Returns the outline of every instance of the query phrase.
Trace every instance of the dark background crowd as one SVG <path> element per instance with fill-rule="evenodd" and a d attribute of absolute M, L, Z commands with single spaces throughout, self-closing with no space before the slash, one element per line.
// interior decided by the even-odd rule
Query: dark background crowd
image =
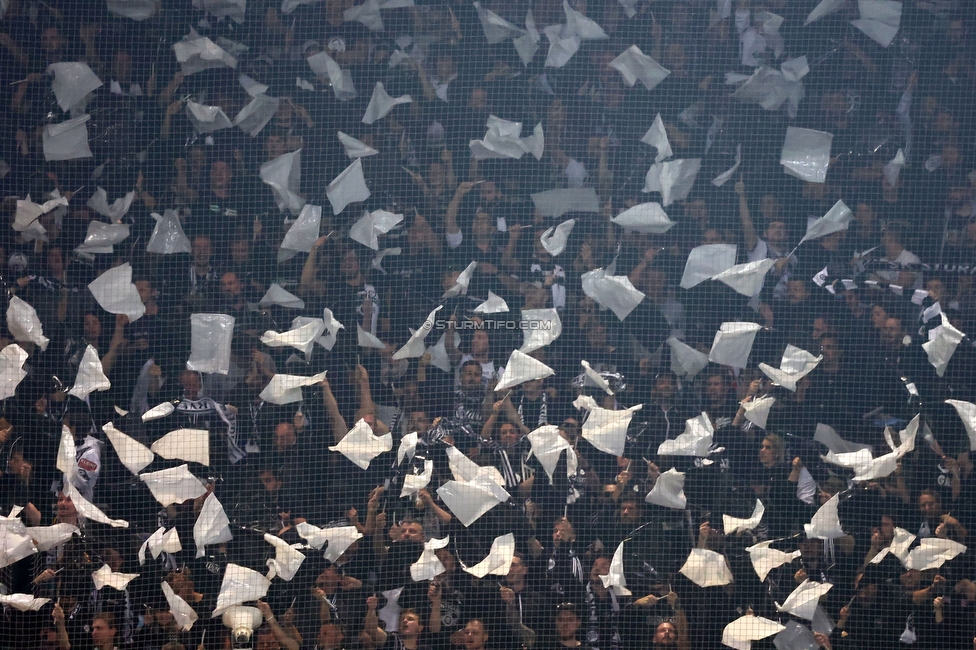
<path fill-rule="evenodd" d="M 43 347 L 2 326 L 2 342 L 27 350 L 26 375 L 2 402 L 0 515 L 24 507 L 3 530 L 67 523 L 80 530 L 67 541 L 0 568 L 0 591 L 52 599 L 35 612 L 2 607 L 0 648 L 231 648 L 228 630 L 213 612 L 228 563 L 260 570 L 275 552 L 265 532 L 302 547 L 306 559 L 292 580 L 272 579 L 253 644 L 264 649 L 509 648 L 632 650 L 649 647 L 720 648 L 725 625 L 748 614 L 813 627 L 812 648 L 972 648 L 976 642 L 976 570 L 967 551 L 933 569 L 907 568 L 895 553 L 871 563 L 901 533 L 966 543 L 976 519 L 969 431 L 948 400 L 976 401 L 976 351 L 967 336 L 938 371 L 921 345 L 950 325 L 966 334 L 976 326 L 976 180 L 973 161 L 976 54 L 972 6 L 961 0 L 904 0 L 897 32 L 886 48 L 851 24 L 865 9 L 850 1 L 805 26 L 816 1 L 580 0 L 571 8 L 597 22 L 607 38 L 585 39 L 564 66 L 546 65 L 549 44 L 569 15 L 561 2 L 492 0 L 480 7 L 452 0 L 374 3 L 259 0 L 3 0 L 0 4 L 0 209 L 10 225 L 0 236 L 4 310 L 15 296 L 32 306 L 50 343 Z M 179 427 L 208 430 L 210 464 L 188 463 L 206 494 L 162 507 L 102 431 L 107 422 L 145 446 Z M 674 225 L 663 233 L 633 232 L 610 221 L 627 208 L 663 198 L 642 189 L 659 150 L 640 141 L 659 114 L 675 159 L 701 159 L 691 192 L 663 207 Z M 451 478 L 450 447 L 493 472 L 510 497 L 465 527 L 437 491 Z M 734 244 L 739 264 L 774 259 L 758 294 L 747 297 L 718 281 L 679 287 L 692 248 Z M 262 165 L 300 150 L 299 200 L 323 208 L 317 238 L 301 252 L 280 255 L 282 239 L 297 216 L 261 177 Z M 824 458 L 827 427 L 848 447 L 888 453 L 884 430 L 901 431 L 918 415 L 917 443 L 887 474 L 866 481 Z M 521 310 L 555 310 L 562 333 L 530 354 L 555 374 L 493 391 L 523 336 Z M 763 107 L 726 82 L 726 74 L 764 75 L 803 55 L 808 68 L 797 103 Z M 193 343 L 191 314 L 233 315 L 229 370 L 221 375 L 186 368 Z M 832 134 L 826 177 L 817 183 L 786 174 L 779 158 L 789 125 Z M 718 328 L 729 321 L 761 325 L 744 368 L 712 364 L 690 372 L 675 341 L 708 355 Z M 491 115 L 544 132 L 542 156 L 475 159 L 469 142 L 483 139 Z M 583 437 L 588 412 L 572 404 L 583 393 L 611 411 L 638 405 L 621 454 L 608 454 Z M 146 313 L 137 319 L 106 311 L 87 288 L 91 280 L 127 262 Z M 333 214 L 326 188 L 351 163 L 338 131 L 379 152 L 360 159 L 370 197 Z M 57 104 L 48 65 L 81 61 L 104 82 L 68 114 Z M 608 267 L 642 293 L 641 303 L 622 320 L 580 282 L 580 275 Z M 307 353 L 261 343 L 265 331 L 287 332 L 297 316 L 338 320 L 344 327 Z M 53 161 L 44 151 L 44 127 L 86 114 L 89 156 Z M 652 89 L 628 85 L 610 62 L 633 44 L 671 73 Z M 273 107 L 267 123 L 210 130 L 191 119 L 190 104 L 218 108 L 232 121 L 259 96 Z M 334 447 L 359 421 L 393 442 L 363 470 Z M 207 37 L 237 61 L 198 71 L 181 67 L 171 46 L 189 36 Z M 657 450 L 703 412 L 714 434 L 707 457 L 661 455 Z M 483 21 L 489 9 L 525 34 L 527 9 L 541 38 L 525 62 L 509 38 L 489 45 Z M 322 528 L 355 526 L 361 539 L 329 561 L 298 534 L 303 521 Z M 232 537 L 194 553 L 194 526 L 211 492 L 226 512 Z M 774 384 L 757 365 L 778 366 L 788 344 L 822 358 L 792 389 Z M 705 588 L 680 571 L 694 548 L 720 552 L 733 580 Z M 813 623 L 776 609 L 805 580 L 832 584 Z M 531 195 L 559 188 L 592 188 L 598 207 L 542 213 Z M 514 533 L 516 552 L 507 574 L 477 578 L 466 572 L 506 533 Z M 175 210 L 189 247 L 171 255 L 146 251 L 159 215 Z M 303 388 L 303 400 L 279 405 L 261 396 L 276 373 L 309 376 L 324 371 L 326 379 Z M 549 473 L 531 451 L 528 433 L 551 424 L 570 445 Z M 112 386 L 81 399 L 68 394 L 90 345 Z M 685 509 L 645 502 L 660 476 L 672 468 L 684 473 Z M 367 210 L 403 215 L 371 248 L 348 234 Z M 129 235 L 108 252 L 78 251 L 94 222 L 128 224 Z M 800 244 L 809 222 L 824 216 L 839 199 L 854 213 L 848 226 Z M 745 549 L 762 541 L 799 556 L 759 578 Z M 803 526 L 836 494 L 843 535 L 808 538 Z M 137 549 L 158 528 L 177 529 L 184 550 L 138 562 Z M 410 570 L 430 540 L 447 538 L 436 577 L 414 580 Z M 441 305 L 423 357 L 393 358 L 417 327 Z M 391 97 L 411 97 L 369 125 L 362 118 L 378 81 Z M 67 479 L 83 497 L 128 528 L 87 521 L 62 487 Z M 27 227 L 13 225 L 26 199 L 67 198 Z M 182 630 L 160 586 L 164 582 L 200 615 L 191 630 Z M 95 587 L 90 574 L 104 565 L 140 576 L 121 589 Z M 575 218 L 564 252 L 554 256 L 539 241 L 544 231 Z M 324 52 L 352 79 L 356 95 L 306 60 Z M 748 518 L 758 497 L 766 509 L 759 524 L 726 535 L 722 516 Z M 603 583 L 621 541 L 628 595 Z M 776 399 L 762 427 L 747 416 L 747 406 L 765 396 Z M 76 471 L 64 478 L 62 430 L 74 438 Z M 400 498 L 405 478 L 422 474 L 431 462 L 428 487 Z M 492 292 L 508 304 L 506 312 L 474 311 Z M 262 300 L 275 284 L 302 305 Z M 581 359 L 608 383 L 612 396 L 585 377 Z M 144 422 L 143 413 L 166 402 L 174 412 Z M 471 261 L 477 262 L 465 291 L 452 290 Z M 114 213 L 92 196 L 132 201 Z M 400 457 L 401 439 L 415 431 L 416 449 Z M 147 472 L 180 465 L 157 458 Z M 724 184 L 710 181 L 742 161 Z M 359 330 L 380 339 L 369 348 Z"/>

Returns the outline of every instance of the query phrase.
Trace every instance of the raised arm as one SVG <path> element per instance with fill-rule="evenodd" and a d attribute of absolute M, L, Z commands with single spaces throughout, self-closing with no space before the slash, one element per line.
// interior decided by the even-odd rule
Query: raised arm
<path fill-rule="evenodd" d="M 740 180 L 736 182 L 734 189 L 739 198 L 739 215 L 742 226 L 743 234 L 743 243 L 745 244 L 747 252 L 752 252 L 758 244 L 758 237 L 751 216 L 745 190 L 745 185 L 740 176 Z"/>
<path fill-rule="evenodd" d="M 324 403 L 331 423 L 334 441 L 337 445 L 343 439 L 348 432 L 348 428 L 339 408 L 327 379 L 323 378 L 321 383 Z"/>
<path fill-rule="evenodd" d="M 376 611 L 379 599 L 375 596 L 371 596 L 366 599 L 367 609 L 363 622 L 364 628 L 364 632 L 367 633 L 378 648 L 384 645 L 388 636 L 386 632 L 378 626 L 378 617 Z"/>

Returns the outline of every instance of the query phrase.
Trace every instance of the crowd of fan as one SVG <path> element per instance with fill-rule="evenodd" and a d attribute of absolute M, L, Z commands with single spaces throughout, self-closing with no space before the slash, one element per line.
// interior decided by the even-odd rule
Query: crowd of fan
<path fill-rule="evenodd" d="M 815 642 L 827 648 L 967 648 L 976 643 L 976 573 L 968 553 L 928 571 L 906 570 L 894 554 L 870 564 L 900 529 L 965 543 L 976 519 L 970 436 L 947 399 L 976 400 L 976 351 L 965 337 L 940 375 L 920 345 L 944 316 L 963 333 L 975 328 L 976 193 L 971 172 L 976 61 L 972 17 L 965 1 L 903 2 L 899 33 L 885 49 L 850 25 L 855 3 L 804 27 L 815 1 L 738 0 L 727 16 L 706 2 L 578 2 L 574 8 L 598 22 L 609 38 L 586 41 L 563 67 L 544 67 L 546 40 L 526 66 L 509 41 L 488 45 L 476 6 L 451 0 L 382 9 L 382 32 L 343 17 L 353 2 L 250 0 L 237 21 L 195 7 L 246 4 L 167 0 L 147 21 L 130 20 L 95 2 L 8 0 L 0 26 L 0 197 L 12 223 L 17 199 L 45 199 L 57 189 L 69 204 L 41 217 L 43 236 L 9 228 L 0 240 L 6 291 L 34 306 L 50 345 L 27 344 L 27 376 L 3 405 L 1 505 L 29 526 L 72 523 L 81 534 L 0 570 L 4 590 L 53 599 L 37 612 L 3 608 L 0 646 L 7 648 L 230 648 L 228 630 L 211 615 L 227 563 L 262 569 L 274 552 L 263 533 L 302 545 L 295 525 L 355 526 L 363 537 L 332 562 L 313 549 L 292 581 L 275 578 L 264 600 L 256 647 L 318 650 L 440 647 L 634 650 L 645 647 L 719 648 L 726 624 L 748 613 L 787 622 L 776 608 L 804 579 L 829 583 Z M 147 445 L 171 429 L 208 429 L 210 466 L 189 464 L 208 494 L 163 508 L 122 463 L 101 429 L 107 422 Z M 659 113 L 676 158 L 702 158 L 701 172 L 689 196 L 664 208 L 676 225 L 662 235 L 627 232 L 609 220 L 626 208 L 662 197 L 641 191 L 656 150 L 640 138 Z M 90 158 L 47 162 L 42 149 L 43 125 L 61 120 L 46 67 L 82 60 L 106 83 L 88 99 Z M 278 262 L 278 250 L 290 221 L 257 173 L 263 163 L 301 148 L 301 198 L 325 209 L 312 251 Z M 814 433 L 825 424 L 846 441 L 886 453 L 885 426 L 898 432 L 918 413 L 928 435 L 885 477 L 853 483 L 849 470 L 824 462 Z M 494 466 L 510 497 L 465 527 L 437 493 L 451 475 L 446 452 L 452 445 L 481 466 Z M 723 78 L 805 55 L 810 68 L 796 116 L 737 100 Z M 753 300 L 716 281 L 678 287 L 691 248 L 721 243 L 738 245 L 738 262 L 777 260 Z M 520 310 L 549 308 L 560 314 L 561 335 L 531 355 L 555 370 L 555 375 L 494 392 L 512 350 L 521 345 Z M 719 325 L 730 320 L 761 324 L 746 369 L 712 364 L 691 377 L 672 357 L 669 336 L 707 354 Z M 184 110 L 188 100 L 235 115 L 252 99 L 238 80 L 243 73 L 280 100 L 275 115 L 255 136 L 233 127 L 201 135 Z M 193 313 L 223 313 L 235 318 L 229 373 L 208 375 L 186 370 Z M 468 141 L 484 138 L 488 115 L 543 127 L 542 158 L 474 160 Z M 787 125 L 833 134 L 826 182 L 806 182 L 783 173 L 778 157 Z M 602 452 L 580 435 L 588 413 L 571 404 L 583 392 L 610 410 L 638 405 L 620 457 Z M 124 217 L 131 234 L 109 254 L 77 254 L 92 220 L 109 220 L 87 205 L 97 186 L 111 198 L 136 192 Z M 361 160 L 371 198 L 332 215 L 325 188 L 349 163 L 337 130 L 379 151 Z M 308 356 L 261 344 L 264 331 L 286 331 L 296 315 L 321 318 L 326 307 L 342 325 L 330 350 L 317 344 Z M 134 322 L 103 310 L 86 286 L 101 273 L 128 261 L 146 314 Z M 579 275 L 612 264 L 646 297 L 623 321 L 582 291 Z M 239 66 L 183 74 L 170 47 L 192 29 L 235 50 Z M 86 522 L 63 492 L 56 463 L 63 425 L 75 436 L 78 493 L 129 528 Z M 671 72 L 656 88 L 628 87 L 609 61 L 634 44 Z M 564 187 L 592 187 L 600 210 L 548 217 L 534 209 L 530 194 Z M 394 443 L 363 470 L 332 447 L 360 420 Z M 193 525 L 212 491 L 231 520 L 232 539 L 193 555 Z M 702 588 L 679 572 L 694 547 L 721 552 L 735 578 L 730 585 Z M 145 252 L 158 212 L 176 209 L 193 251 L 169 256 Z M 787 343 L 823 358 L 792 390 L 773 384 L 756 365 L 778 366 Z M 657 454 L 702 412 L 715 430 L 708 459 Z M 304 400 L 279 406 L 258 396 L 277 372 L 308 376 L 325 370 L 328 378 L 303 390 Z M 365 209 L 403 214 L 403 222 L 379 239 L 385 257 L 348 236 Z M 67 395 L 87 346 L 95 347 L 112 387 L 81 400 Z M 550 477 L 531 453 L 526 435 L 551 424 L 572 444 Z M 392 357 L 436 306 L 444 305 L 427 345 L 442 337 L 447 366 L 432 349 L 417 359 Z M 505 533 L 515 534 L 516 553 L 506 576 L 466 574 Z M 686 473 L 684 510 L 644 502 L 659 476 L 672 467 Z M 855 214 L 849 228 L 797 245 L 808 225 L 842 199 Z M 808 538 L 802 525 L 838 492 L 844 537 Z M 744 549 L 762 540 L 802 555 L 759 579 Z M 350 73 L 359 95 L 341 97 L 305 61 L 321 51 Z M 138 563 L 137 549 L 158 526 L 177 529 L 185 550 Z M 368 126 L 361 121 L 374 83 L 413 99 Z M 449 536 L 439 576 L 414 582 L 409 571 L 429 540 Z M 189 632 L 178 626 L 159 585 L 164 581 L 200 614 Z M 571 217 L 577 220 L 564 252 L 554 257 L 540 243 L 541 232 Z M 124 589 L 94 588 L 90 574 L 103 565 L 140 575 Z M 725 535 L 722 516 L 748 517 L 758 496 L 766 509 L 759 526 Z M 538 30 L 566 21 L 562 4 L 550 0 L 531 4 Z M 627 594 L 603 584 L 613 554 L 623 540 Z M 273 282 L 305 301 L 304 308 L 256 305 Z M 404 476 L 421 472 L 427 459 L 435 466 L 428 488 L 400 499 Z M 777 398 L 762 429 L 747 419 L 744 406 L 762 395 Z M 527 2 L 493 2 L 484 6 L 522 26 Z M 475 313 L 490 291 L 508 302 L 509 313 Z M 478 262 L 466 292 L 443 298 L 472 260 Z M 611 385 L 612 397 L 581 376 L 583 359 Z M 777 36 L 763 31 L 763 9 L 785 18 Z M 173 414 L 143 423 L 143 412 L 169 400 Z M 418 431 L 416 453 L 398 459 L 400 439 Z M 732 166 L 738 148 L 742 164 L 724 186 L 708 180 Z M 383 341 L 383 350 L 359 345 L 359 328 Z M 887 173 L 898 149 L 906 159 L 900 174 Z"/>

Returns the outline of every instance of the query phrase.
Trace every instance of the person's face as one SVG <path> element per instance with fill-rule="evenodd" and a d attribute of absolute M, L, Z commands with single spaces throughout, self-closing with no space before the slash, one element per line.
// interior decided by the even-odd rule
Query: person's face
<path fill-rule="evenodd" d="M 814 320 L 813 326 L 812 337 L 815 340 L 819 340 L 828 332 L 829 328 L 826 320 L 821 317 L 819 317 Z"/>
<path fill-rule="evenodd" d="M 466 650 L 479 650 L 483 648 L 488 638 L 488 636 L 481 621 L 474 620 L 467 623 L 464 629 L 464 638 L 463 643 Z"/>
<path fill-rule="evenodd" d="M 559 427 L 559 432 L 561 436 L 572 444 L 576 441 L 579 435 L 580 428 L 579 423 L 575 420 L 565 420 Z"/>
<path fill-rule="evenodd" d="M 209 237 L 198 237 L 193 240 L 191 247 L 191 252 L 195 263 L 201 265 L 205 265 L 209 264 L 212 255 L 211 242 Z"/>
<path fill-rule="evenodd" d="M 508 423 L 504 423 L 499 430 L 499 440 L 503 445 L 508 446 L 516 444 L 519 438 L 519 431 L 515 425 Z"/>
<path fill-rule="evenodd" d="M 558 613 L 556 617 L 555 625 L 557 633 L 560 639 L 568 639 L 574 637 L 580 626 L 580 621 L 576 614 L 570 611 L 563 610 Z"/>
<path fill-rule="evenodd" d="M 102 561 L 110 567 L 114 571 L 119 571 L 122 566 L 122 558 L 120 553 L 114 548 L 107 548 L 102 550 L 101 557 Z"/>
<path fill-rule="evenodd" d="M 292 423 L 279 423 L 275 429 L 275 446 L 280 449 L 291 447 L 297 445 L 297 436 L 295 428 Z"/>
<path fill-rule="evenodd" d="M 600 577 L 609 575 L 610 569 L 610 559 L 601 557 L 596 559 L 593 564 L 589 575 L 589 579 L 592 584 L 599 587 L 602 587 L 603 583 Z"/>
<path fill-rule="evenodd" d="M 267 471 L 259 473 L 259 479 L 267 492 L 276 492 L 282 487 L 282 481 L 281 481 L 275 477 L 274 473 Z"/>
<path fill-rule="evenodd" d="M 901 320 L 889 317 L 885 322 L 881 332 L 881 336 L 883 343 L 890 347 L 896 347 L 900 345 L 903 333 Z"/>
<path fill-rule="evenodd" d="M 477 237 L 490 237 L 493 233 L 495 226 L 492 222 L 491 216 L 485 211 L 479 210 L 476 214 L 472 224 L 472 230 L 476 238 Z"/>
<path fill-rule="evenodd" d="M 724 378 L 716 375 L 707 378 L 706 382 L 705 393 L 706 398 L 712 402 L 717 402 L 725 399 L 728 391 L 728 387 Z"/>
<path fill-rule="evenodd" d="M 879 305 L 873 305 L 871 313 L 871 319 L 872 325 L 875 329 L 880 330 L 884 327 L 884 325 L 888 318 L 888 315 L 884 308 Z"/>
<path fill-rule="evenodd" d="M 669 646 L 676 646 L 677 644 L 678 637 L 676 628 L 670 623 L 666 622 L 660 624 L 656 629 L 653 639 L 653 643 L 656 645 Z"/>
<path fill-rule="evenodd" d="M 60 273 L 64 270 L 63 255 L 61 249 L 56 247 L 49 250 L 47 258 L 48 268 L 54 273 Z"/>
<path fill-rule="evenodd" d="M 232 262 L 236 265 L 240 265 L 249 262 L 250 258 L 250 253 L 249 242 L 242 240 L 235 240 L 230 247 L 230 254 Z"/>
<path fill-rule="evenodd" d="M 674 396 L 676 392 L 676 387 L 673 378 L 669 376 L 662 376 L 656 380 L 651 392 L 652 398 L 655 402 L 661 403 L 670 401 Z"/>
<path fill-rule="evenodd" d="M 340 578 L 334 566 L 330 566 L 321 572 L 316 579 L 315 583 L 317 587 L 328 593 L 334 592 L 340 582 Z"/>
<path fill-rule="evenodd" d="M 135 283 L 140 299 L 144 304 L 151 301 L 153 291 L 150 283 L 145 280 L 140 280 Z"/>
<path fill-rule="evenodd" d="M 59 493 L 56 507 L 58 519 L 63 521 L 66 520 L 73 520 L 77 518 L 77 512 L 70 498 L 63 493 Z"/>
<path fill-rule="evenodd" d="M 471 355 L 478 355 L 487 354 L 490 349 L 490 343 L 488 334 L 486 330 L 479 329 L 474 331 L 472 339 L 471 350 Z"/>
<path fill-rule="evenodd" d="M 116 632 L 116 628 L 110 627 L 106 621 L 101 619 L 97 619 L 92 623 L 91 632 L 93 642 L 96 647 L 111 646 Z"/>
<path fill-rule="evenodd" d="M 702 245 L 711 245 L 723 243 L 724 239 L 722 233 L 718 229 L 710 228 L 704 231 L 702 238 Z"/>
<path fill-rule="evenodd" d="M 25 461 L 22 452 L 14 452 L 8 460 L 7 467 L 8 473 L 26 479 L 29 475 L 30 464 Z M 24 476 L 26 468 L 26 472 L 27 476 Z"/>
<path fill-rule="evenodd" d="M 883 516 L 881 520 L 880 532 L 885 540 L 889 540 L 893 539 L 895 526 L 893 520 L 888 516 Z"/>
<path fill-rule="evenodd" d="M 553 540 L 559 542 L 573 542 L 576 538 L 573 526 L 568 520 L 562 519 L 555 523 L 553 530 Z"/>
<path fill-rule="evenodd" d="M 83 329 L 83 333 L 85 338 L 90 341 L 95 341 L 101 337 L 101 323 L 97 316 L 93 314 L 86 314 L 84 318 Z"/>
<path fill-rule="evenodd" d="M 412 411 L 409 416 L 409 430 L 423 433 L 429 430 L 431 425 L 431 422 L 429 417 L 425 411 Z"/>
<path fill-rule="evenodd" d="M 212 187 L 225 187 L 229 185 L 233 177 L 233 173 L 229 164 L 223 161 L 216 161 L 211 165 L 210 180 Z"/>
<path fill-rule="evenodd" d="M 777 452 L 772 442 L 764 439 L 761 444 L 759 454 L 759 459 L 761 464 L 766 467 L 772 467 L 777 462 Z"/>
<path fill-rule="evenodd" d="M 262 631 L 258 633 L 257 643 L 256 646 L 257 650 L 280 650 L 281 647 L 273 633 L 269 631 Z"/>
<path fill-rule="evenodd" d="M 131 79 L 132 71 L 132 59 L 130 54 L 125 51 L 118 51 L 113 60 L 112 75 L 121 83 L 127 82 Z"/>
<path fill-rule="evenodd" d="M 791 280 L 787 282 L 787 290 L 786 295 L 787 299 L 790 303 L 797 304 L 802 302 L 807 298 L 808 294 L 806 283 L 800 280 Z"/>
<path fill-rule="evenodd" d="M 510 581 L 518 580 L 525 577 L 529 571 L 521 557 L 515 556 L 512 560 L 509 571 L 506 578 Z"/>
<path fill-rule="evenodd" d="M 630 523 L 636 522 L 640 519 L 642 511 L 639 501 L 628 500 L 622 502 L 619 509 L 620 511 L 620 518 L 623 522 Z"/>
<path fill-rule="evenodd" d="M 242 287 L 240 281 L 235 273 L 226 273 L 221 278 L 221 289 L 225 296 L 233 298 L 239 297 L 242 291 Z"/>
<path fill-rule="evenodd" d="M 346 278 L 353 278 L 359 275 L 360 271 L 360 267 L 358 257 L 354 250 L 348 250 L 343 256 L 340 263 L 340 273 Z"/>
<path fill-rule="evenodd" d="M 180 380 L 185 394 L 189 399 L 196 399 L 202 388 L 201 379 L 195 372 L 185 372 L 181 374 Z"/>
<path fill-rule="evenodd" d="M 839 361 L 842 355 L 839 346 L 834 338 L 828 336 L 823 338 L 821 341 L 821 351 L 826 362 L 831 362 Z"/>
<path fill-rule="evenodd" d="M 328 623 L 321 626 L 317 637 L 317 644 L 321 649 L 332 648 L 336 648 L 340 647 L 344 640 L 344 636 L 339 626 L 333 623 Z"/>
<path fill-rule="evenodd" d="M 51 54 L 59 52 L 63 44 L 63 40 L 58 29 L 55 27 L 48 27 L 41 32 L 41 48 L 47 53 Z"/>
<path fill-rule="evenodd" d="M 424 543 L 425 539 L 424 531 L 422 525 L 418 523 L 409 523 L 403 530 L 403 541 L 418 543 Z"/>
<path fill-rule="evenodd" d="M 939 279 L 932 279 L 926 283 L 925 287 L 933 301 L 940 301 L 945 293 L 945 287 L 943 281 Z"/>
<path fill-rule="evenodd" d="M 161 609 L 153 612 L 153 616 L 156 622 L 164 629 L 172 629 L 175 624 L 175 618 L 170 610 L 166 609 Z"/>
<path fill-rule="evenodd" d="M 269 160 L 280 156 L 287 153 L 287 146 L 284 138 L 276 134 L 268 136 L 265 142 L 265 151 Z"/>
<path fill-rule="evenodd" d="M 781 221 L 773 221 L 766 229 L 765 234 L 767 241 L 775 246 L 781 246 L 787 244 L 788 233 L 785 223 Z"/>
<path fill-rule="evenodd" d="M 476 386 L 481 383 L 481 369 L 479 365 L 474 364 L 470 364 L 463 367 L 460 377 L 460 382 L 462 386 L 469 387 Z"/>
<path fill-rule="evenodd" d="M 401 635 L 409 636 L 414 635 L 418 635 L 423 631 L 423 627 L 417 614 L 411 613 L 405 615 L 401 618 L 399 628 Z"/>
<path fill-rule="evenodd" d="M 923 517 L 928 520 L 933 521 L 941 517 L 942 509 L 938 501 L 933 495 L 924 494 L 919 497 L 918 502 L 919 510 Z"/>
<path fill-rule="evenodd" d="M 763 217 L 768 220 L 779 215 L 780 205 L 779 201 L 774 194 L 765 194 L 760 197 L 760 211 Z M 782 225 L 782 222 L 775 222 Z"/>

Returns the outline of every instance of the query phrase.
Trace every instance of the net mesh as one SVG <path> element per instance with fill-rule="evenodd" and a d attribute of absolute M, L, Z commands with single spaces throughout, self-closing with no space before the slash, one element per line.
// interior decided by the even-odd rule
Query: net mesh
<path fill-rule="evenodd" d="M 971 5 L 960 0 L 717 0 L 482 0 L 90 0 L 0 0 L 0 183 L 5 326 L 0 324 L 0 648 L 504 649 L 783 648 L 969 648 L 976 640 L 974 569 L 966 545 L 976 515 L 970 451 L 975 423 L 973 250 L 976 244 L 972 106 L 976 68 Z"/>

